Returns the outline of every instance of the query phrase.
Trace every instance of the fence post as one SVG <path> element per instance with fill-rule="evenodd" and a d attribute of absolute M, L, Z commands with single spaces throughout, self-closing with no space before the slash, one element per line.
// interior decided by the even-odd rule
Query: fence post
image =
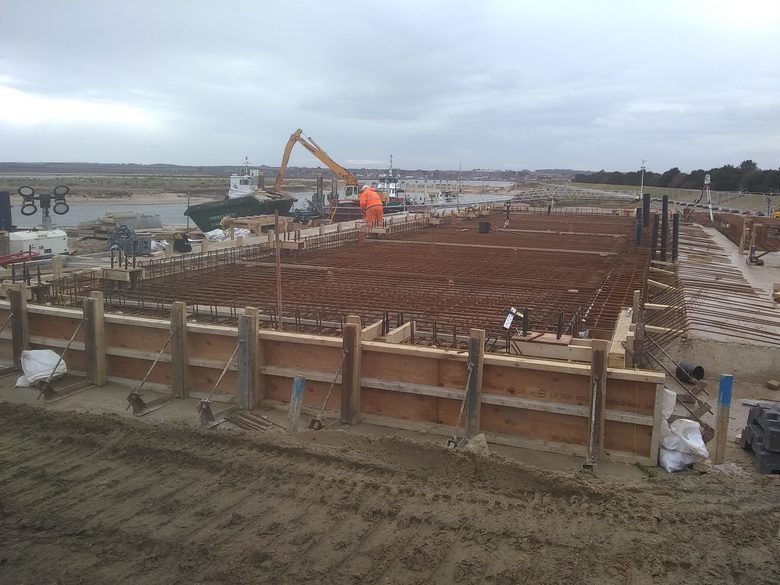
<path fill-rule="evenodd" d="M 189 397 L 189 379 L 186 322 L 186 303 L 177 301 L 173 303 L 171 313 L 171 331 L 173 334 L 171 341 L 171 372 L 172 388 L 174 397 L 181 398 Z"/>

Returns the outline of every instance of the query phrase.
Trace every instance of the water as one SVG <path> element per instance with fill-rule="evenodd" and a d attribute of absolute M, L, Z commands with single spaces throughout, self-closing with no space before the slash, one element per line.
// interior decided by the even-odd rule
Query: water
<path fill-rule="evenodd" d="M 185 225 L 187 219 L 183 214 L 187 206 L 186 202 L 169 204 L 151 204 L 129 203 L 125 204 L 77 202 L 69 202 L 70 208 L 69 212 L 64 215 L 51 214 L 52 223 L 54 227 L 75 227 L 81 222 L 98 219 L 107 213 L 124 212 L 129 211 L 154 215 L 159 215 L 162 223 L 167 225 L 172 224 Z M 23 216 L 20 212 L 22 206 L 13 206 L 12 211 L 12 221 L 19 227 L 41 227 L 41 215 L 40 208 L 34 216 Z"/>
<path fill-rule="evenodd" d="M 70 211 L 65 215 L 57 215 L 51 212 L 52 226 L 57 227 L 75 227 L 81 222 L 96 220 L 107 213 L 124 212 L 134 212 L 155 215 L 159 215 L 161 222 L 165 225 L 184 225 L 188 222 L 184 212 L 187 207 L 186 202 L 165 204 L 133 203 L 107 203 L 76 201 L 69 201 Z M 453 208 L 458 205 L 473 204 L 509 200 L 512 196 L 493 193 L 471 193 L 461 195 L 458 201 L 446 202 L 442 201 L 430 207 L 443 208 Z M 24 216 L 20 213 L 21 205 L 13 205 L 12 210 L 12 220 L 17 227 L 24 228 L 41 227 L 41 214 L 40 209 L 33 216 Z M 311 194 L 295 194 L 297 201 L 293 204 L 293 209 L 305 210 L 311 199 Z M 498 182 L 491 182 L 490 186 L 495 186 Z M 191 221 L 190 225 L 195 227 Z"/>

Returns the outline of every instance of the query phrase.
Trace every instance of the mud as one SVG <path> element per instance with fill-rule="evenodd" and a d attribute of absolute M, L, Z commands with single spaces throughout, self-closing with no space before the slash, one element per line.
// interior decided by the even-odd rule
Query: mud
<path fill-rule="evenodd" d="M 514 584 L 775 583 L 780 582 L 780 477 L 679 474 L 624 481 L 608 480 L 589 474 L 544 472 L 507 459 L 452 452 L 402 439 L 369 437 L 338 431 L 299 435 L 201 431 L 173 424 L 150 425 L 106 415 L 48 411 L 0 402 L 0 584 L 319 583 L 465 583 Z"/>

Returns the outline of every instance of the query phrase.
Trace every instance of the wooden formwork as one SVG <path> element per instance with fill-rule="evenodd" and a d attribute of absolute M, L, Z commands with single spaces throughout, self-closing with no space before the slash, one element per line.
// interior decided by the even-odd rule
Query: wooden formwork
<path fill-rule="evenodd" d="M 660 400 L 664 376 L 656 372 L 607 366 L 607 354 L 582 343 L 569 347 L 570 360 L 482 353 L 483 343 L 471 344 L 477 353 L 401 344 L 408 336 L 406 330 L 395 330 L 380 338 L 379 322 L 362 327 L 355 318 L 344 329 L 344 339 L 260 329 L 246 326 L 232 327 L 187 322 L 177 325 L 176 306 L 169 320 L 110 314 L 86 314 L 88 303 L 82 310 L 21 303 L 0 339 L 0 357 L 10 363 L 23 347 L 63 350 L 81 319 L 90 324 L 77 334 L 67 356 L 68 369 L 89 374 L 102 366 L 109 380 L 134 384 L 142 378 L 170 335 L 174 335 L 148 382 L 173 389 L 177 397 L 210 391 L 239 342 L 248 343 L 253 355 L 232 362 L 219 391 L 236 396 L 244 407 L 262 404 L 285 405 L 289 400 L 292 380 L 296 375 L 306 377 L 304 405 L 318 410 L 335 380 L 325 411 L 350 423 L 362 421 L 405 429 L 422 429 L 449 436 L 457 422 L 468 381 L 468 360 L 479 364 L 479 375 L 469 384 L 474 396 L 464 417 L 473 422 L 471 432 L 484 432 L 490 442 L 585 456 L 588 449 L 590 428 L 596 420 L 603 433 L 596 445 L 599 453 L 616 460 L 656 464 L 661 417 Z M 16 299 L 12 293 L 9 301 L 0 301 L 0 322 L 6 319 Z M 606 376 L 599 379 L 595 355 L 603 354 Z M 104 344 L 85 344 L 85 335 L 104 339 Z M 175 363 L 185 364 L 186 372 L 175 373 Z M 21 339 L 25 319 L 28 339 Z M 561 355 L 560 347 L 550 352 Z M 252 308 L 243 313 L 252 317 Z M 613 352 L 609 364 L 615 364 Z"/>

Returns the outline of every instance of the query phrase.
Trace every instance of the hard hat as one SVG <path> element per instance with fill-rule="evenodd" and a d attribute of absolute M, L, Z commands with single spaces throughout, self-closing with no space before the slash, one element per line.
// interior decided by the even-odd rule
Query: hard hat
<path fill-rule="evenodd" d="M 370 189 L 370 185 L 365 185 L 361 188 L 361 192 L 366 190 Z"/>

